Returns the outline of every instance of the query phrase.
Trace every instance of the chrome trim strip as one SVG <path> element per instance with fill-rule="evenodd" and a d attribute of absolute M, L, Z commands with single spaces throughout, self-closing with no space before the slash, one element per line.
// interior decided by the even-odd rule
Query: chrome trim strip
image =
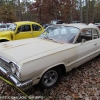
<path fill-rule="evenodd" d="M 0 60 L 1 59 L 8 63 L 14 63 L 19 70 L 20 68 L 19 64 L 18 66 L 14 61 L 9 61 L 0 56 Z M 16 76 L 19 80 L 20 80 L 20 77 Z M 20 69 L 19 72 L 20 74 Z"/>
<path fill-rule="evenodd" d="M 0 56 L 0 58 L 4 60 L 4 61 L 8 63 L 11 62 L 5 59 Z"/>
<path fill-rule="evenodd" d="M 30 88 L 31 86 L 32 88 L 33 82 L 34 81 L 30 80 L 22 82 L 17 79 L 13 74 L 10 74 L 12 73 L 8 71 L 0 66 L 0 70 L 3 75 L 7 75 L 6 76 L 8 80 L 10 79 L 12 83 L 15 83 L 13 84 L 22 90 L 26 90 Z"/>
<path fill-rule="evenodd" d="M 13 61 L 9 61 L 5 59 L 0 56 L 0 59 L 4 60 L 5 62 L 10 63 L 12 62 L 13 63 L 16 65 L 17 65 L 18 68 L 20 68 L 19 65 L 18 65 Z"/>

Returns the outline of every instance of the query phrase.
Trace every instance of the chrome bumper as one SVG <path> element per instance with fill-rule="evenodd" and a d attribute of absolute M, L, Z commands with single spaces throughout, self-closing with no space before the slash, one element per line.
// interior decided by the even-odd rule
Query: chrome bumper
<path fill-rule="evenodd" d="M 22 82 L 17 79 L 13 74 L 4 68 L 0 66 L 0 74 L 1 72 L 3 76 L 7 78 L 6 79 L 13 83 L 14 85 L 22 90 L 26 90 L 32 87 L 33 81 L 31 80 L 26 81 Z"/>

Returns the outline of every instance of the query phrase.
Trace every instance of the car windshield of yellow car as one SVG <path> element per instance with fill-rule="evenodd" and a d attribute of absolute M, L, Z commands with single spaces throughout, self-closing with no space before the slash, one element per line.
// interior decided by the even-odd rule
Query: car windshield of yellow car
<path fill-rule="evenodd" d="M 8 30 L 15 31 L 16 30 L 16 26 L 18 25 L 12 23 L 8 28 Z"/>
<path fill-rule="evenodd" d="M 58 26 L 54 25 L 56 26 L 52 25 L 54 26 L 50 26 L 46 29 L 45 30 L 40 36 L 40 38 L 45 39 L 46 39 L 58 42 L 63 43 L 73 43 L 74 40 L 77 34 L 79 33 L 80 29 L 76 28 L 77 27 L 67 26 Z"/>

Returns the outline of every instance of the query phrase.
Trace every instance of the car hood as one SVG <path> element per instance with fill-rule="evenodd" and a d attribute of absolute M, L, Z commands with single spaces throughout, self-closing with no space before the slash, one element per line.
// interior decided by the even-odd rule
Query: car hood
<path fill-rule="evenodd" d="M 6 58 L 6 60 L 8 60 L 16 62 L 16 63 L 20 61 L 23 61 L 24 64 L 26 60 L 26 63 L 28 59 L 29 61 L 31 60 L 29 59 L 34 60 L 41 57 L 57 52 L 58 52 L 66 48 L 66 49 L 69 48 L 74 47 L 74 44 L 62 44 L 51 41 L 45 40 L 38 38 L 32 38 L 30 39 L 26 39 L 13 41 L 1 43 L 0 46 L 0 56 L 4 58 Z"/>

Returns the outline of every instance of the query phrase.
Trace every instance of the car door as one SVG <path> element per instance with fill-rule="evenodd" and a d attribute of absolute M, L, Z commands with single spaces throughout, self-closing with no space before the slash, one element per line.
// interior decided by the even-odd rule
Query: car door
<path fill-rule="evenodd" d="M 93 29 L 93 38 L 96 44 L 95 44 L 97 47 L 96 54 L 99 55 L 100 53 L 100 39 L 99 30 L 95 29 Z"/>
<path fill-rule="evenodd" d="M 32 32 L 31 27 L 28 23 L 27 25 L 22 25 L 19 27 L 18 28 L 17 33 L 15 35 L 15 39 L 18 40 L 19 39 L 32 38 L 33 36 Z"/>
<path fill-rule="evenodd" d="M 82 64 L 96 56 L 97 44 L 97 43 L 96 39 L 93 39 L 93 30 L 91 29 L 83 29 L 80 33 L 77 39 L 76 43 L 79 43 L 77 47 L 78 56 L 77 59 L 78 57 L 77 62 L 78 66 Z"/>
<path fill-rule="evenodd" d="M 32 24 L 32 29 L 33 33 L 32 31 L 33 37 L 36 37 L 40 35 L 43 31 L 43 29 L 40 25 L 36 24 Z"/>

